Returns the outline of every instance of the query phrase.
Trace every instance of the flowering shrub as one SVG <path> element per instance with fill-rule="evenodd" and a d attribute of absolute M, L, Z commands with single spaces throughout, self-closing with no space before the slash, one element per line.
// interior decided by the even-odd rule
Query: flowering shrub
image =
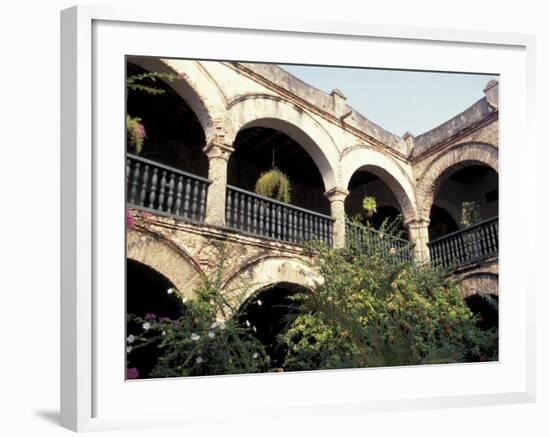
<path fill-rule="evenodd" d="M 128 144 L 135 150 L 138 155 L 140 154 L 143 146 L 146 135 L 145 129 L 139 117 L 133 117 L 127 114 L 126 119 L 126 123 Z"/>
<path fill-rule="evenodd" d="M 365 255 L 351 248 L 336 250 L 318 244 L 310 248 L 314 264 L 324 279 L 311 293 L 298 295 L 297 299 L 302 307 L 302 312 L 281 339 L 289 349 L 283 366 L 288 370 L 305 370 L 350 367 L 364 367 L 497 360 L 497 330 L 483 331 L 476 326 L 477 319 L 467 307 L 454 282 L 446 277 L 445 273 L 428 265 L 394 261 L 383 252 L 388 250 L 382 246 L 373 247 L 370 255 Z"/>
<path fill-rule="evenodd" d="M 127 339 L 128 367 L 128 375 L 135 376 L 134 372 L 130 372 L 133 367 L 132 352 L 137 349 L 154 345 L 158 351 L 159 359 L 148 376 L 153 377 L 169 377 L 253 373 L 267 371 L 268 359 L 263 346 L 253 334 L 255 329 L 250 323 L 242 325 L 238 321 L 240 314 L 226 299 L 228 293 L 222 294 L 221 287 L 223 267 L 223 262 L 213 279 L 206 277 L 196 290 L 196 298 L 187 301 L 179 291 L 172 288 L 166 292 L 175 293 L 186 304 L 187 308 L 183 316 L 175 320 L 153 314 L 147 314 L 143 317 L 128 315 L 129 323 L 142 327 L 139 335 L 129 335 Z M 227 321 L 220 321 L 221 316 Z"/>

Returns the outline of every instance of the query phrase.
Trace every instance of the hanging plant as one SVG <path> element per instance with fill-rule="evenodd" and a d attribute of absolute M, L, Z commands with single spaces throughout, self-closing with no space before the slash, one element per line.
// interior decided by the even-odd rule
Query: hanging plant
<path fill-rule="evenodd" d="M 127 141 L 130 147 L 134 149 L 138 156 L 141 152 L 146 134 L 145 129 L 139 117 L 134 117 L 127 115 L 126 119 L 127 137 Z"/>
<path fill-rule="evenodd" d="M 287 203 L 290 203 L 291 199 L 291 187 L 289 179 L 283 172 L 276 168 L 273 168 L 266 172 L 262 173 L 256 183 L 255 190 L 256 194 L 264 196 Z"/>
<path fill-rule="evenodd" d="M 481 220 L 480 213 L 480 208 L 478 203 L 474 201 L 468 202 L 462 202 L 461 220 L 461 224 L 466 227 L 473 225 Z"/>
<path fill-rule="evenodd" d="M 362 202 L 362 206 L 365 211 L 367 215 L 367 217 L 371 218 L 377 211 L 377 202 L 375 197 L 373 196 L 368 196 L 364 197 Z"/>

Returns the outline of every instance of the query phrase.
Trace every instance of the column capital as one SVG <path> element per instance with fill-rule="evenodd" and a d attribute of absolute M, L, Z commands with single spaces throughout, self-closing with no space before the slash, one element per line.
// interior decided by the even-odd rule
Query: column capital
<path fill-rule="evenodd" d="M 430 221 L 429 219 L 419 218 L 412 218 L 412 219 L 405 221 L 404 224 L 406 226 L 410 229 L 428 228 Z"/>
<path fill-rule="evenodd" d="M 323 194 L 332 202 L 333 201 L 339 201 L 343 202 L 349 194 L 349 192 L 347 189 L 340 187 L 334 187 L 332 188 Z"/>
<path fill-rule="evenodd" d="M 209 159 L 214 158 L 222 159 L 227 161 L 234 150 L 234 148 L 228 145 L 219 142 L 211 141 L 203 149 L 204 153 L 208 156 Z"/>

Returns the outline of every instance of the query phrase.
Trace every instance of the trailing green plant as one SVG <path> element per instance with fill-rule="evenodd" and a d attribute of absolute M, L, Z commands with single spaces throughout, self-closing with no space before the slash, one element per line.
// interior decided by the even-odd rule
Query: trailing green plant
<path fill-rule="evenodd" d="M 373 196 L 366 196 L 363 198 L 362 205 L 363 209 L 368 213 L 373 213 L 373 214 L 377 212 L 377 201 L 375 197 Z"/>
<path fill-rule="evenodd" d="M 291 199 L 291 185 L 287 175 L 277 168 L 275 167 L 268 171 L 262 173 L 256 183 L 255 190 L 256 194 L 271 198 L 286 203 L 290 203 Z"/>
<path fill-rule="evenodd" d="M 145 72 L 145 73 L 127 76 L 126 83 L 128 89 L 134 91 L 140 91 L 152 95 L 161 95 L 165 93 L 165 90 L 154 85 L 159 79 L 164 81 L 173 82 L 179 79 L 183 79 L 184 75 L 178 75 L 173 73 Z"/>
<path fill-rule="evenodd" d="M 477 202 L 474 201 L 462 202 L 461 219 L 461 224 L 466 227 L 473 225 L 481 220 L 479 206 Z"/>
<path fill-rule="evenodd" d="M 150 95 L 160 95 L 165 94 L 166 90 L 155 85 L 158 79 L 169 82 L 184 78 L 184 75 L 179 75 L 171 73 L 145 72 L 145 73 L 128 76 L 126 80 L 127 90 L 143 92 Z M 128 114 L 126 116 L 127 141 L 128 145 L 139 155 L 141 153 L 146 136 L 146 132 L 141 118 L 132 116 Z"/>
<path fill-rule="evenodd" d="M 446 273 L 427 264 L 423 265 L 388 259 L 387 246 L 375 245 L 368 255 L 349 248 L 336 250 L 316 243 L 310 250 L 312 265 L 324 279 L 309 293 L 304 293 L 295 297 L 303 310 L 280 340 L 289 348 L 284 364 L 285 370 L 299 370 L 451 363 L 457 362 L 495 360 L 498 353 L 497 330 L 483 331 L 476 326 L 477 320 L 465 303 L 454 281 L 448 278 Z"/>
<path fill-rule="evenodd" d="M 236 294 L 246 293 L 246 283 L 233 292 L 222 291 L 222 282 L 224 269 L 223 252 L 216 272 L 210 277 L 206 275 L 196 289 L 194 299 L 185 300 L 179 290 L 169 289 L 167 292 L 176 294 L 186 305 L 186 311 L 180 318 L 173 320 L 153 314 L 148 314 L 143 317 L 128 315 L 128 322 L 134 326 L 140 326 L 140 333 L 131 335 L 127 337 L 128 371 L 129 379 L 142 376 L 155 377 L 168 377 L 234 374 L 264 372 L 268 370 L 268 359 L 263 346 L 254 335 L 254 326 L 239 323 L 242 312 L 230 302 L 240 300 Z M 147 347 L 156 349 L 158 360 L 149 375 L 141 375 L 132 362 L 132 352 Z"/>
<path fill-rule="evenodd" d="M 145 129 L 142 123 L 141 118 L 137 117 L 133 117 L 127 114 L 126 118 L 127 140 L 128 144 L 138 155 L 141 153 L 146 135 Z"/>

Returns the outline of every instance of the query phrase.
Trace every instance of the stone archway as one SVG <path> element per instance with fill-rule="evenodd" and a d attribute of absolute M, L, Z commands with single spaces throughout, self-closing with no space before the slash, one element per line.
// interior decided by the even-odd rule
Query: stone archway
<path fill-rule="evenodd" d="M 288 257 L 278 256 L 276 257 L 264 257 L 251 262 L 243 266 L 227 278 L 223 286 L 224 292 L 229 300 L 235 307 L 239 307 L 258 291 L 266 289 L 280 283 L 293 284 L 304 289 L 312 290 L 322 279 L 320 275 L 302 261 L 293 257 Z"/>
<path fill-rule="evenodd" d="M 336 146 L 332 138 L 324 128 L 307 112 L 278 97 L 262 95 L 250 95 L 237 98 L 229 103 L 229 111 L 231 122 L 231 130 L 226 136 L 232 145 L 239 131 L 253 127 L 263 127 L 278 130 L 285 134 L 301 146 L 308 153 L 315 163 L 323 179 L 325 191 L 327 191 L 336 185 L 336 172 L 339 158 Z"/>
<path fill-rule="evenodd" d="M 127 258 L 141 263 L 154 269 L 163 275 L 187 298 L 192 298 L 194 295 L 194 290 L 204 276 L 204 274 L 198 264 L 193 258 L 180 248 L 169 242 L 160 236 L 151 232 L 143 232 L 132 230 L 127 231 Z"/>
<path fill-rule="evenodd" d="M 382 180 L 389 188 L 395 196 L 401 209 L 403 216 L 403 220 L 405 224 L 415 220 L 417 216 L 413 183 L 403 168 L 394 160 L 388 156 L 378 151 L 365 147 L 356 147 L 345 153 L 341 161 L 342 175 L 342 186 L 347 187 L 354 173 L 359 170 L 364 170 L 373 174 Z"/>
<path fill-rule="evenodd" d="M 485 143 L 466 143 L 457 145 L 439 155 L 429 164 L 424 172 L 420 177 L 417 186 L 418 212 L 421 219 L 429 221 L 430 213 L 439 184 L 445 177 L 450 172 L 459 165 L 477 164 L 481 163 L 492 168 L 498 173 L 498 148 L 492 145 Z"/>
<path fill-rule="evenodd" d="M 206 144 L 214 140 L 219 132 L 217 130 L 218 120 L 223 120 L 226 116 L 225 111 L 226 105 L 220 90 L 208 75 L 206 75 L 197 61 L 170 59 L 160 59 L 145 57 L 129 57 L 128 61 L 141 67 L 148 71 L 164 73 L 169 73 L 178 75 L 181 79 L 168 84 L 191 108 L 198 119 L 205 134 L 206 140 Z M 206 80 L 196 80 L 201 77 Z M 189 78 L 195 78 L 191 81 Z"/>
<path fill-rule="evenodd" d="M 488 294 L 498 296 L 499 294 L 499 289 L 498 274 L 490 271 L 478 271 L 480 272 L 475 272 L 462 276 L 458 281 L 458 285 L 461 295 L 465 298 L 478 294 Z"/>

